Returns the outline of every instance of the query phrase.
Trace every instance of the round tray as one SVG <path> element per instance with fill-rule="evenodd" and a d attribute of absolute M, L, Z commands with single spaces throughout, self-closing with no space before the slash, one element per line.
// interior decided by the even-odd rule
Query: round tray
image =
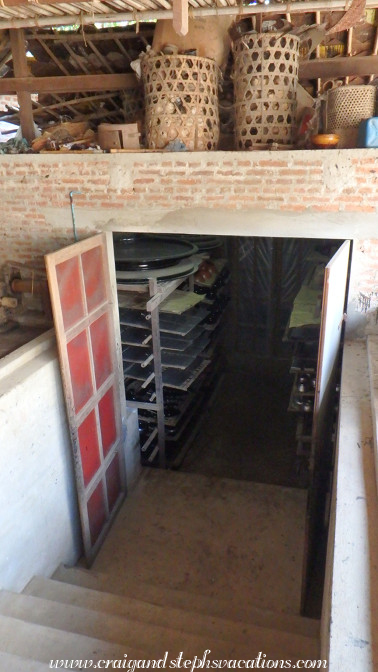
<path fill-rule="evenodd" d="M 198 270 L 200 260 L 196 261 L 190 260 L 183 260 L 172 266 L 159 269 L 140 269 L 136 271 L 131 271 L 117 270 L 116 275 L 117 282 L 122 284 L 143 284 L 148 283 L 149 279 L 155 279 L 159 281 L 172 280 L 190 275 Z"/>
<path fill-rule="evenodd" d="M 198 250 L 197 246 L 190 242 L 177 238 L 158 236 L 128 237 L 126 233 L 125 236 L 115 238 L 114 243 L 114 247 L 116 266 L 116 270 L 130 271 L 149 270 L 169 267 L 183 259 L 195 254 Z"/>
<path fill-rule="evenodd" d="M 183 239 L 196 245 L 200 251 L 205 251 L 209 250 L 214 249 L 222 245 L 222 240 L 220 236 L 199 234 L 184 234 Z"/>

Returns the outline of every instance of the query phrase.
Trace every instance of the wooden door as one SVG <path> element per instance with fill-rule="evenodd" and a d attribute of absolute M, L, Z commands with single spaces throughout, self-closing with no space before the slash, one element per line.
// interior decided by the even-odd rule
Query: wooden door
<path fill-rule="evenodd" d="M 306 613 L 306 602 L 317 544 L 324 521 L 326 497 L 330 487 L 330 478 L 332 466 L 331 443 L 335 382 L 338 367 L 345 308 L 350 246 L 350 241 L 345 241 L 329 262 L 325 269 L 319 342 L 314 407 L 310 464 L 310 480 L 306 516 L 305 545 L 302 584 L 302 613 Z"/>
<path fill-rule="evenodd" d="M 88 565 L 92 562 L 125 495 L 126 483 L 124 460 L 124 437 L 125 401 L 123 381 L 121 349 L 112 239 L 111 233 L 106 233 L 87 239 L 45 256 L 67 412 L 72 445 L 84 549 Z"/>

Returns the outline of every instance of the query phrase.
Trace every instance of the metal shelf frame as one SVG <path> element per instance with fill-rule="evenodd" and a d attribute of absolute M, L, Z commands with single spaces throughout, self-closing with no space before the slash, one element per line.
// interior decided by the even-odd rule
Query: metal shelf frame
<path fill-rule="evenodd" d="M 126 401 L 129 407 L 154 412 L 155 416 L 153 420 L 155 427 L 142 449 L 144 453 L 155 439 L 156 445 L 148 459 L 149 464 L 158 457 L 160 467 L 167 468 L 166 442 L 179 439 L 191 421 L 193 408 L 197 408 L 196 399 L 188 390 L 202 374 L 211 362 L 208 352 L 212 339 L 212 332 L 219 326 L 220 318 L 213 324 L 203 324 L 209 312 L 209 308 L 205 305 L 193 307 L 181 314 L 167 313 L 160 310 L 161 305 L 180 285 L 185 290 L 194 291 L 194 271 L 189 277 L 179 278 L 166 282 L 150 279 L 147 284 L 139 285 L 118 283 L 117 287 L 119 294 L 135 292 L 135 298 L 124 301 L 120 298 L 120 317 L 125 369 L 127 377 L 131 377 L 135 373 L 137 379 L 142 381 L 141 387 L 145 388 L 153 380 L 155 391 L 149 401 Z M 184 391 L 189 395 L 176 417 L 165 417 L 164 404 L 164 388 L 173 388 Z M 178 429 L 173 438 L 166 435 L 166 429 L 178 425 Z M 222 260 L 218 273 L 222 270 L 226 262 Z M 188 418 L 183 417 L 189 411 Z"/>
<path fill-rule="evenodd" d="M 133 401 L 127 403 L 129 407 L 149 409 L 156 411 L 157 425 L 153 433 L 153 439 L 157 436 L 157 446 L 159 457 L 159 463 L 162 468 L 166 468 L 165 437 L 165 421 L 163 387 L 163 372 L 160 333 L 160 320 L 159 307 L 163 301 L 169 297 L 171 293 L 188 280 L 187 278 L 179 278 L 166 282 L 159 282 L 155 279 L 150 279 L 148 285 L 138 286 L 131 284 L 117 284 L 118 292 L 148 292 L 149 296 L 141 315 L 132 314 L 131 310 L 122 308 L 122 300 L 120 300 L 120 319 L 121 325 L 129 326 L 135 328 L 143 328 L 151 331 L 151 338 L 140 338 L 140 346 L 148 345 L 152 347 L 152 354 L 143 363 L 138 374 L 141 380 L 145 377 L 142 387 L 146 387 L 153 379 L 155 383 L 154 403 Z M 189 277 L 188 290 L 193 290 L 193 278 Z M 151 362 L 154 370 L 146 376 Z M 124 330 L 124 341 L 127 341 L 127 334 Z M 142 317 L 144 311 L 148 314 Z M 137 306 L 141 305 L 138 299 Z M 186 329 L 187 334 L 191 329 Z M 127 351 L 132 353 L 132 348 Z M 145 443 L 143 450 L 147 448 Z M 195 320 L 197 325 L 199 320 Z M 197 326 L 193 324 L 192 328 Z M 136 359 L 140 359 L 139 355 Z"/>

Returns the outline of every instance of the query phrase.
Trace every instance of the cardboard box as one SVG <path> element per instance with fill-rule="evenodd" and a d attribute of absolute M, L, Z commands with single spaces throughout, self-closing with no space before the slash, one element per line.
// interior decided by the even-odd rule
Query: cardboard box
<path fill-rule="evenodd" d="M 173 27 L 171 20 L 157 20 L 152 47 L 157 54 L 162 51 L 166 45 L 173 45 L 177 46 L 179 52 L 184 52 L 190 50 L 196 50 L 196 56 L 205 57 L 215 60 L 219 67 L 223 69 L 226 67 L 231 45 L 231 41 L 228 33 L 228 29 L 235 19 L 235 16 L 211 16 L 199 18 L 189 18 L 189 32 L 183 37 L 176 34 Z"/>

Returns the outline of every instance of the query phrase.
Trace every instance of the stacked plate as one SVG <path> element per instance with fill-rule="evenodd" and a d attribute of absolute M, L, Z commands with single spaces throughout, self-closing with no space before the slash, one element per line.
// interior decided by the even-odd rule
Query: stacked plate
<path fill-rule="evenodd" d="M 152 278 L 159 280 L 168 280 L 186 276 L 196 271 L 199 263 L 191 257 L 198 252 L 198 247 L 193 243 L 179 237 L 114 234 L 114 245 L 116 272 L 117 280 L 122 283 L 143 283 Z"/>
<path fill-rule="evenodd" d="M 222 239 L 220 236 L 208 235 L 196 235 L 186 234 L 181 236 L 181 239 L 191 242 L 196 245 L 201 252 L 211 250 L 221 246 L 222 244 Z"/>

